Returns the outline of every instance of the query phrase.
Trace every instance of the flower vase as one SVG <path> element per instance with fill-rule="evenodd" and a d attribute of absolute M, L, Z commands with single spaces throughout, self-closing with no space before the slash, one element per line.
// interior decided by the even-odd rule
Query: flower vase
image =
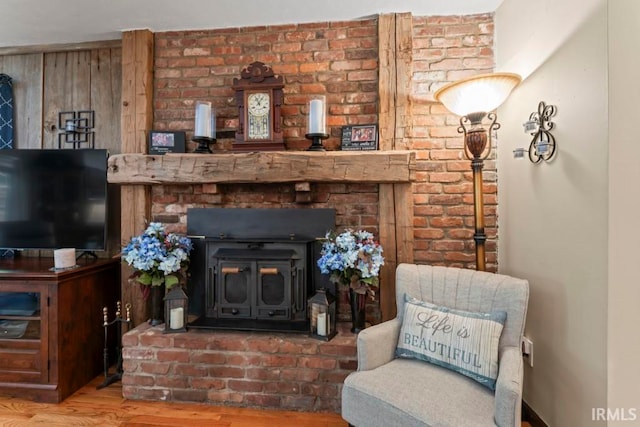
<path fill-rule="evenodd" d="M 350 300 L 350 304 L 352 325 L 351 332 L 356 334 L 365 328 L 365 314 L 366 298 L 366 294 L 357 293 L 351 288 L 349 292 Z"/>
<path fill-rule="evenodd" d="M 165 287 L 163 283 L 162 285 L 158 286 L 151 286 L 150 289 L 151 316 L 149 322 L 151 326 L 157 326 L 164 323 L 164 305 Z"/>

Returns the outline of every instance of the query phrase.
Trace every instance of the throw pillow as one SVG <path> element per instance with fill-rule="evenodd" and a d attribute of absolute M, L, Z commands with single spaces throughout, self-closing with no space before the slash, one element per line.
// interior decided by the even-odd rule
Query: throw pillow
<path fill-rule="evenodd" d="M 413 358 L 429 362 L 452 370 L 471 378 L 494 391 L 498 372 L 498 346 L 500 337 L 506 318 L 506 312 L 476 313 L 439 306 L 405 295 L 404 316 L 396 351 L 397 357 Z"/>

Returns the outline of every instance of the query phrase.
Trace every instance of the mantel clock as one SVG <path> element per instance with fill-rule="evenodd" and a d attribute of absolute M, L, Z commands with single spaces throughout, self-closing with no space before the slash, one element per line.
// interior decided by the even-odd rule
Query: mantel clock
<path fill-rule="evenodd" d="M 241 77 L 233 80 L 233 88 L 236 92 L 236 101 L 239 112 L 239 126 L 236 132 L 233 151 L 265 151 L 284 150 L 281 111 L 281 107 L 283 100 L 283 78 L 274 74 L 272 68 L 261 62 L 255 61 L 241 71 Z"/>

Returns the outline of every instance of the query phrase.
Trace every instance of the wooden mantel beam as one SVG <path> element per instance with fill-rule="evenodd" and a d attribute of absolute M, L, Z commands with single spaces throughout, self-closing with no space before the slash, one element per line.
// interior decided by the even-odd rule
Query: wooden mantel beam
<path fill-rule="evenodd" d="M 209 154 L 168 154 L 164 155 L 120 154 L 110 156 L 108 164 L 108 182 L 118 184 L 153 184 L 206 183 L 273 183 L 296 182 L 346 182 L 369 183 L 408 183 L 415 180 L 416 156 L 415 151 L 338 151 L 316 152 L 276 151 L 278 152 L 265 152 Z"/>

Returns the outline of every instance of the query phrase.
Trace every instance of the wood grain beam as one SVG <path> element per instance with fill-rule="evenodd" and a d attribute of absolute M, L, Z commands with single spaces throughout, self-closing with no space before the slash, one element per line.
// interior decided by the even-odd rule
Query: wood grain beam
<path fill-rule="evenodd" d="M 124 31 L 122 41 L 122 94 L 121 129 L 122 153 L 146 153 L 147 147 L 146 134 L 152 128 L 153 118 L 153 72 L 154 40 L 153 33 L 147 30 Z M 150 219 L 151 205 L 150 187 L 142 185 L 134 185 L 121 188 L 121 240 L 126 243 L 132 236 L 140 234 L 146 227 L 146 223 Z M 131 315 L 134 326 L 144 322 L 148 317 L 148 304 L 142 299 L 138 288 L 128 283 L 128 278 L 133 271 L 123 263 L 122 269 L 121 290 L 123 304 L 132 303 Z"/>
<path fill-rule="evenodd" d="M 410 129 L 412 125 L 411 108 L 412 44 L 412 15 L 408 13 L 380 15 L 378 25 L 379 55 L 379 112 L 380 150 L 406 150 L 409 145 Z M 408 183 L 380 184 L 379 191 L 379 226 L 380 240 L 385 250 L 385 264 L 380 273 L 380 305 L 383 322 L 396 316 L 395 281 L 395 271 L 398 264 L 404 262 L 413 263 L 413 200 L 412 185 Z"/>
<path fill-rule="evenodd" d="M 415 180 L 415 151 L 373 151 L 369 152 L 339 151 L 313 152 L 277 151 L 279 152 L 266 152 L 210 154 L 178 154 L 156 155 L 128 154 L 113 155 L 109 158 L 108 179 L 109 183 L 128 184 L 222 183 L 266 183 L 307 182 L 406 183 Z"/>

